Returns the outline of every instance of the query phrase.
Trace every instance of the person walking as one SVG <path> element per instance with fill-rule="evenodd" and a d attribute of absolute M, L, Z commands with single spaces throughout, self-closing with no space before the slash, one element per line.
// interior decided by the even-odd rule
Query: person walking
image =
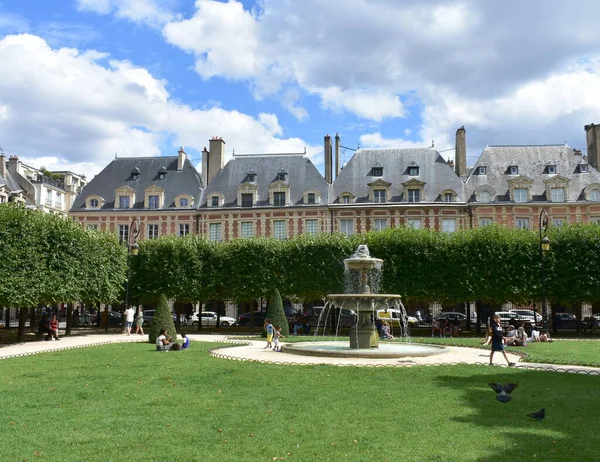
<path fill-rule="evenodd" d="M 134 319 L 135 311 L 130 305 L 125 311 L 125 328 L 127 335 L 131 335 L 131 329 Z"/>
<path fill-rule="evenodd" d="M 509 367 L 510 366 L 515 366 L 515 363 L 510 362 L 506 353 L 504 349 L 504 344 L 505 338 L 502 332 L 502 328 L 500 324 L 500 318 L 498 315 L 494 315 L 491 323 L 492 331 L 492 343 L 490 357 L 490 365 L 493 365 L 493 359 L 494 353 L 498 351 L 502 353 Z"/>
<path fill-rule="evenodd" d="M 137 312 L 136 327 L 135 335 L 136 334 L 144 335 L 143 326 L 144 320 L 143 316 L 143 312 L 141 308 L 139 308 Z"/>

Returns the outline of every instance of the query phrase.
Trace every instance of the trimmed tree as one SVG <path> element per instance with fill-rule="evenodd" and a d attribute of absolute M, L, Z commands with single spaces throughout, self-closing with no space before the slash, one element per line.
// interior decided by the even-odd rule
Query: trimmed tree
<path fill-rule="evenodd" d="M 271 320 L 273 326 L 281 326 L 281 333 L 284 337 L 289 335 L 289 327 L 287 318 L 284 311 L 282 299 L 280 294 L 278 290 L 275 288 L 269 300 L 269 306 L 266 318 Z M 266 332 L 263 331 L 265 336 L 266 336 Z"/>
<path fill-rule="evenodd" d="M 173 342 L 176 341 L 177 337 L 172 315 L 168 305 L 168 301 L 165 295 L 161 294 L 159 298 L 152 322 L 149 334 L 149 343 L 155 343 L 162 329 L 166 329 L 168 338 L 170 336 Z"/>

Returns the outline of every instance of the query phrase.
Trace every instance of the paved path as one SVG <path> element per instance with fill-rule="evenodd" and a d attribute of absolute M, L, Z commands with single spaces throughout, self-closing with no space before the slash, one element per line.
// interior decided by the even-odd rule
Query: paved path
<path fill-rule="evenodd" d="M 475 348 L 447 347 L 447 353 L 426 357 L 412 357 L 388 359 L 370 358 L 333 358 L 310 356 L 302 356 L 280 352 L 276 352 L 264 348 L 265 340 L 230 340 L 224 335 L 198 334 L 188 334 L 192 341 L 214 342 L 225 342 L 233 344 L 211 351 L 214 356 L 228 359 L 283 363 L 288 364 L 325 364 L 367 366 L 399 366 L 457 364 L 476 364 L 487 365 L 489 360 L 489 353 L 485 350 Z M 59 341 L 46 341 L 42 340 L 16 344 L 0 347 L 0 359 L 88 346 L 122 342 L 148 342 L 148 335 L 95 334 L 64 337 Z M 600 368 L 580 366 L 541 364 L 519 362 L 522 357 L 508 353 L 509 359 L 517 364 L 517 368 L 526 368 L 600 375 Z M 503 356 L 496 354 L 494 360 L 495 365 L 506 366 Z"/>

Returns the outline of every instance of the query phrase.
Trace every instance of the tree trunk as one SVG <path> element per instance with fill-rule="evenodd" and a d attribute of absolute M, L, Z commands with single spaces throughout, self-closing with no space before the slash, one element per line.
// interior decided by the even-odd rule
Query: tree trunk
<path fill-rule="evenodd" d="M 66 315 L 67 313 L 66 320 L 66 329 L 65 336 L 67 336 L 71 335 L 71 331 L 73 323 L 73 303 L 69 303 L 67 304 L 67 308 Z"/>
<path fill-rule="evenodd" d="M 38 328 L 36 320 L 36 308 L 30 308 L 30 332 L 37 332 L 37 328 Z"/>
<path fill-rule="evenodd" d="M 576 327 L 577 335 L 578 337 L 582 337 L 582 302 L 578 302 L 580 301 L 574 303 L 575 307 L 574 305 L 577 320 L 576 321 Z"/>
<path fill-rule="evenodd" d="M 25 338 L 25 325 L 27 318 L 28 311 L 27 308 L 20 308 L 19 313 L 19 317 L 18 334 L 17 341 L 20 342 L 24 342 Z"/>

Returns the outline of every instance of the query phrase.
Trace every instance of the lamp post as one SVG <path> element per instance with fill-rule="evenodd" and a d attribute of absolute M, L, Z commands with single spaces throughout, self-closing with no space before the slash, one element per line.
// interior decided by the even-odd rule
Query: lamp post
<path fill-rule="evenodd" d="M 129 307 L 129 294 L 130 272 L 130 255 L 136 256 L 139 250 L 139 246 L 137 243 L 137 239 L 140 233 L 140 221 L 138 218 L 134 218 L 131 223 L 129 230 L 127 241 L 127 274 L 125 294 L 125 309 L 127 310 Z M 107 330 L 108 328 L 108 322 L 107 324 Z"/>
<path fill-rule="evenodd" d="M 550 240 L 546 234 L 548 226 L 548 214 L 546 209 L 542 209 L 539 218 L 539 233 L 540 237 L 539 242 L 540 263 L 541 299 L 543 323 L 543 329 L 548 333 L 548 316 L 546 303 L 545 282 L 546 277 L 545 270 L 545 254 L 550 250 Z"/>

